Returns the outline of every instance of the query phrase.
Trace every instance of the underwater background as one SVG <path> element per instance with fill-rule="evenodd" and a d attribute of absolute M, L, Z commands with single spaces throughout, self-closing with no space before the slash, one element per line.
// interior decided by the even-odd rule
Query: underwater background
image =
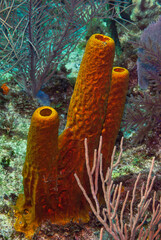
<path fill-rule="evenodd" d="M 124 110 L 116 142 L 116 160 L 119 155 L 120 144 L 122 136 L 124 136 L 122 156 L 119 163 L 112 172 L 112 178 L 115 184 L 122 182 L 121 193 L 119 201 L 122 207 L 127 191 L 131 200 L 137 175 L 141 173 L 139 184 L 136 191 L 134 208 L 136 211 L 140 196 L 140 189 L 143 183 L 147 181 L 147 177 L 151 166 L 152 158 L 155 157 L 152 177 L 155 176 L 155 181 L 149 192 L 148 199 L 152 198 L 156 190 L 155 204 L 160 206 L 161 188 L 161 177 L 160 173 L 161 167 L 161 0 L 131 0 L 127 1 L 117 0 L 91 1 L 85 0 L 56 0 L 48 1 L 38 0 L 14 1 L 0 0 L 0 132 L 0 239 L 29 239 L 22 231 L 16 231 L 14 226 L 16 219 L 14 207 L 20 194 L 24 193 L 22 173 L 26 155 L 27 139 L 32 116 L 37 108 L 45 106 L 54 108 L 59 116 L 59 135 L 63 133 L 66 125 L 69 105 L 87 42 L 93 34 L 101 34 L 112 38 L 115 43 L 115 53 L 113 67 L 121 67 L 129 70 L 129 81 Z M 102 238 L 100 235 L 101 223 L 90 211 L 90 219 L 87 223 L 71 221 L 65 225 L 60 225 L 45 221 L 37 228 L 31 239 L 115 239 L 104 229 Z M 151 200 L 146 210 L 147 216 L 143 224 L 144 230 L 148 229 L 151 222 L 151 217 L 154 209 Z M 128 224 L 130 208 L 128 204 L 124 213 L 124 221 Z M 159 221 L 154 225 L 158 231 L 158 239 L 161 239 Z M 143 239 L 136 233 L 135 239 Z M 121 215 L 121 208 L 118 208 L 118 215 Z"/>

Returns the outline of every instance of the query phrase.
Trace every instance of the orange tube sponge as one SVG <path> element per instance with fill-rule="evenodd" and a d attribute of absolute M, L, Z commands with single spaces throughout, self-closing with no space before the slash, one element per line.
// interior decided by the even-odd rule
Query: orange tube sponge
<path fill-rule="evenodd" d="M 69 221 L 70 219 L 79 220 L 80 216 L 83 220 L 87 220 L 88 211 L 86 202 L 79 189 L 75 180 L 73 173 L 79 173 L 79 176 L 82 182 L 87 185 L 88 179 L 85 172 L 84 149 L 84 138 L 87 137 L 90 151 L 90 159 L 92 164 L 93 153 L 93 149 L 97 148 L 105 116 L 110 85 L 111 77 L 115 46 L 114 41 L 109 37 L 99 34 L 92 35 L 87 44 L 85 51 L 80 67 L 73 94 L 70 103 L 67 119 L 66 129 L 59 138 L 59 148 L 60 152 L 59 159 L 59 164 L 58 168 L 61 176 L 59 180 L 59 197 L 60 207 L 57 216 L 62 213 L 62 216 L 58 218 L 62 223 L 62 218 L 64 221 Z"/>
<path fill-rule="evenodd" d="M 92 35 L 87 44 L 83 58 L 80 67 L 73 94 L 70 103 L 68 112 L 66 128 L 59 138 L 59 145 L 61 162 L 60 167 L 67 164 L 71 160 L 68 156 L 69 148 L 73 151 L 78 151 L 79 148 L 84 149 L 84 145 L 80 141 L 84 142 L 84 138 L 88 137 L 89 144 L 92 144 L 92 149 L 97 147 L 102 129 L 102 126 L 105 119 L 106 110 L 111 78 L 114 55 L 115 45 L 113 40 L 109 37 L 105 36 L 101 34 Z M 73 149 L 71 148 L 72 143 L 69 144 L 69 140 L 71 143 L 73 140 Z M 72 165 L 77 165 L 77 159 Z M 93 149 L 91 152 L 93 153 Z"/>
<path fill-rule="evenodd" d="M 89 137 L 96 134 L 96 132 L 100 134 L 101 132 L 102 125 L 104 121 L 106 108 L 107 99 L 110 85 L 112 68 L 114 56 L 115 46 L 113 39 L 109 37 L 99 34 L 92 35 L 87 44 L 83 58 L 80 67 L 73 94 L 70 103 L 68 112 L 66 128 L 73 128 L 73 138 L 82 139 L 88 136 Z"/>
<path fill-rule="evenodd" d="M 17 208 L 16 215 L 18 219 L 16 223 L 16 230 L 22 231 L 30 235 L 35 227 L 43 220 L 49 219 L 54 223 L 64 224 L 72 220 L 75 221 L 87 221 L 89 217 L 89 207 L 75 180 L 74 173 L 77 173 L 81 182 L 85 188 L 88 195 L 90 191 L 85 163 L 84 138 L 88 138 L 89 153 L 90 165 L 92 165 L 94 148 L 98 148 L 99 139 L 101 134 L 103 135 L 103 146 L 102 150 L 105 157 L 104 161 L 108 160 L 113 149 L 120 124 L 124 106 L 127 88 L 128 78 L 128 70 L 117 67 L 112 70 L 115 46 L 114 41 L 109 37 L 99 34 L 94 34 L 88 41 L 80 67 L 73 94 L 70 103 L 67 119 L 66 127 L 62 134 L 58 137 L 58 124 L 59 124 L 57 112 L 53 109 L 49 107 L 38 108 L 33 115 L 29 132 L 26 158 L 23 171 L 24 183 L 24 194 L 19 197 L 16 206 Z"/>
<path fill-rule="evenodd" d="M 104 167 L 105 170 L 110 165 L 112 152 L 115 144 L 116 139 L 120 126 L 126 98 L 127 90 L 128 90 L 129 74 L 128 70 L 124 68 L 120 67 L 114 67 L 112 71 L 112 78 L 109 96 L 108 99 L 107 109 L 106 116 L 103 126 L 102 135 L 103 143 L 102 148 L 103 160 L 104 158 L 103 163 L 106 168 Z"/>
<path fill-rule="evenodd" d="M 53 108 L 49 107 L 39 107 L 34 113 L 32 117 L 28 136 L 26 157 L 23 172 L 24 198 L 21 194 L 18 200 L 16 206 L 17 209 L 20 214 L 17 214 L 17 221 L 15 227 L 18 231 L 20 226 L 22 232 L 23 228 L 29 235 L 33 228 L 43 219 L 50 218 L 50 213 L 53 214 L 53 205 L 56 205 L 57 183 L 57 164 L 58 142 L 58 129 L 59 121 L 57 112 Z"/>

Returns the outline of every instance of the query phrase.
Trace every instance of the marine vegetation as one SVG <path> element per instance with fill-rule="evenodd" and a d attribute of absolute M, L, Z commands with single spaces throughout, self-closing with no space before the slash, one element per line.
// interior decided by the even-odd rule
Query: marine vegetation
<path fill-rule="evenodd" d="M 12 74 L 14 75 L 17 82 L 25 91 L 33 97 L 36 97 L 41 88 L 54 74 L 58 66 L 63 60 L 68 58 L 68 55 L 72 52 L 79 40 L 80 40 L 86 29 L 85 27 L 90 20 L 95 17 L 102 18 L 111 18 L 113 19 L 119 17 L 117 12 L 113 11 L 116 7 L 122 13 L 124 6 L 122 6 L 120 1 L 116 1 L 102 0 L 98 1 L 90 0 L 54 0 L 56 1 L 50 0 L 45 1 L 39 0 L 30 0 L 28 1 L 22 1 L 22 3 L 18 5 L 13 0 L 13 4 L 8 4 L 6 7 L 7 10 L 3 17 L 5 24 L 1 23 L 1 37 L 0 41 L 2 45 L 0 49 L 1 63 L 0 67 L 4 72 L 12 70 Z M 3 5 L 1 5 L 1 11 L 3 16 Z M 105 8 L 109 5 L 108 9 Z"/>

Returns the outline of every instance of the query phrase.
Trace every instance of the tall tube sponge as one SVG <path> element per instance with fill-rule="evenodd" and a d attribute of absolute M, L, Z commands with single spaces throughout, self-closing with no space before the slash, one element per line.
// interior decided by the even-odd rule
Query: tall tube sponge
<path fill-rule="evenodd" d="M 58 213 L 59 217 L 58 221 L 64 219 L 64 223 L 70 221 L 70 219 L 77 220 L 82 219 L 83 221 L 87 221 L 89 217 L 89 207 L 76 183 L 73 173 L 78 173 L 79 177 L 86 188 L 86 189 L 90 189 L 88 183 L 88 178 L 86 172 L 84 146 L 84 138 L 88 137 L 89 153 L 89 158 L 92 164 L 94 150 L 98 145 L 103 123 L 105 119 L 106 110 L 111 78 L 115 47 L 114 41 L 109 37 L 99 34 L 92 35 L 87 44 L 85 51 L 80 67 L 73 94 L 70 103 L 68 112 L 66 128 L 59 138 L 59 148 L 60 152 L 58 166 L 59 174 L 62 178 L 59 178 L 59 204 L 60 202 Z"/>
<path fill-rule="evenodd" d="M 15 229 L 18 231 L 25 232 L 27 237 L 33 234 L 35 229 L 41 221 L 46 219 L 50 219 L 50 215 L 54 215 L 54 208 L 57 204 L 56 200 L 57 188 L 57 166 L 58 144 L 58 129 L 59 121 L 57 112 L 53 108 L 49 107 L 39 107 L 34 113 L 31 120 L 31 123 L 28 135 L 27 148 L 26 157 L 22 173 L 23 177 L 24 195 L 20 194 L 16 204 L 15 213 L 17 220 L 15 224 Z"/>

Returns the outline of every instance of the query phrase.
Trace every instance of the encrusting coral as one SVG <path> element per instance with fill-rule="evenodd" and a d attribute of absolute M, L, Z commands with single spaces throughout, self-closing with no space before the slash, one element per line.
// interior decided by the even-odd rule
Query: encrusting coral
<path fill-rule="evenodd" d="M 63 224 L 72 220 L 77 221 L 81 219 L 83 221 L 88 221 L 89 217 L 89 207 L 75 180 L 74 173 L 79 174 L 79 178 L 86 188 L 88 193 L 89 185 L 85 165 L 84 137 L 88 138 L 89 152 L 89 159 L 93 160 L 93 150 L 98 147 L 100 135 L 103 135 L 103 140 L 104 144 L 102 151 L 106 153 L 109 151 L 108 158 L 104 164 L 110 165 L 111 152 L 112 152 L 120 125 L 126 96 L 128 80 L 128 72 L 126 69 L 117 67 L 112 70 L 115 47 L 114 41 L 109 37 L 99 34 L 92 35 L 87 44 L 80 68 L 69 108 L 66 127 L 62 134 L 58 138 L 58 115 L 55 110 L 49 107 L 42 107 L 37 109 L 33 115 L 29 132 L 26 158 L 23 170 L 24 183 L 24 195 L 19 196 L 15 209 L 15 214 L 17 218 L 15 229 L 25 233 L 27 237 L 31 236 L 34 232 L 35 228 L 43 221 L 48 219 L 55 223 Z M 106 148 L 106 144 L 111 140 L 112 138 L 112 144 Z M 110 126 L 106 132 L 106 125 Z"/>

